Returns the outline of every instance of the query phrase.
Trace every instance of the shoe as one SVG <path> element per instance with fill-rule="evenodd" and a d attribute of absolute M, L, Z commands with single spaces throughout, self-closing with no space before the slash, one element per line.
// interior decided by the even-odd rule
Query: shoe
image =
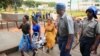
<path fill-rule="evenodd" d="M 46 52 L 49 53 L 50 51 L 48 48 Z"/>
<path fill-rule="evenodd" d="M 53 50 L 53 47 L 50 49 Z"/>

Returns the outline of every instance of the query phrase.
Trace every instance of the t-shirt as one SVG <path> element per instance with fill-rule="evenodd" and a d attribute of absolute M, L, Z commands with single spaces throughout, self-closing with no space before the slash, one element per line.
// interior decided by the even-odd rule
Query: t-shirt
<path fill-rule="evenodd" d="M 28 23 L 24 24 L 21 24 L 20 28 L 21 28 L 23 33 L 25 34 L 29 34 L 30 26 L 30 24 Z"/>
<path fill-rule="evenodd" d="M 36 24 L 35 26 L 34 24 L 32 28 L 34 33 L 36 36 L 38 32 L 39 34 L 40 26 L 41 25 Z"/>

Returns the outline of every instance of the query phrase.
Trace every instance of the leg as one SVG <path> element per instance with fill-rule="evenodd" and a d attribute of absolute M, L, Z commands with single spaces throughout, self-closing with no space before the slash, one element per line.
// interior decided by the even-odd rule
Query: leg
<path fill-rule="evenodd" d="M 62 41 L 58 39 L 58 43 L 59 49 L 60 51 L 62 46 Z"/>
<path fill-rule="evenodd" d="M 35 49 L 33 49 L 33 56 L 37 55 L 36 54 Z"/>
<path fill-rule="evenodd" d="M 91 50 L 90 52 L 91 45 L 92 47 L 92 42 L 85 40 L 87 42 L 84 42 L 80 43 L 80 49 L 82 56 L 90 56 Z"/>
<path fill-rule="evenodd" d="M 21 52 L 21 56 L 24 56 L 24 52 L 22 50 Z"/>
<path fill-rule="evenodd" d="M 46 52 L 49 53 L 50 51 L 49 47 Z"/>
<path fill-rule="evenodd" d="M 70 53 L 70 49 L 68 50 L 67 51 L 66 46 L 67 42 L 65 40 L 62 44 L 60 56 L 71 56 Z"/>
<path fill-rule="evenodd" d="M 84 52 L 84 43 L 80 42 L 80 51 L 82 55 L 83 56 Z"/>

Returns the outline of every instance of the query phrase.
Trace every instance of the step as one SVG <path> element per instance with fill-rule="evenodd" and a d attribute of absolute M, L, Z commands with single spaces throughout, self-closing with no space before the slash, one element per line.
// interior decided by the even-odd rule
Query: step
<path fill-rule="evenodd" d="M 1 30 L 3 31 L 0 31 L 0 54 L 3 53 L 7 53 L 5 54 L 11 53 L 18 50 L 18 45 L 20 41 L 21 36 L 21 32 L 13 32 L 5 30 Z"/>
<path fill-rule="evenodd" d="M 0 55 L 1 56 L 8 56 L 4 53 L 3 53 L 1 54 Z"/>
<path fill-rule="evenodd" d="M 48 54 L 41 50 L 38 50 L 36 54 L 36 56 L 52 56 Z M 6 55 L 9 56 L 21 56 L 21 54 L 18 50 L 17 52 L 10 54 Z M 33 52 L 32 54 L 32 51 L 28 52 L 29 53 L 24 52 L 24 55 L 26 56 L 32 56 Z"/>

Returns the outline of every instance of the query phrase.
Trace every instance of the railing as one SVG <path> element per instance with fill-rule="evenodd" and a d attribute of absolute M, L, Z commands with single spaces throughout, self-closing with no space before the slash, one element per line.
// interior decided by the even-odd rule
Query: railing
<path fill-rule="evenodd" d="M 2 13 L 1 16 L 2 20 L 0 20 L 1 27 L 3 30 L 3 23 L 5 22 L 8 30 L 9 32 L 9 22 L 14 22 L 15 23 L 21 21 L 23 16 L 25 15 L 23 14 L 10 14 Z"/>

